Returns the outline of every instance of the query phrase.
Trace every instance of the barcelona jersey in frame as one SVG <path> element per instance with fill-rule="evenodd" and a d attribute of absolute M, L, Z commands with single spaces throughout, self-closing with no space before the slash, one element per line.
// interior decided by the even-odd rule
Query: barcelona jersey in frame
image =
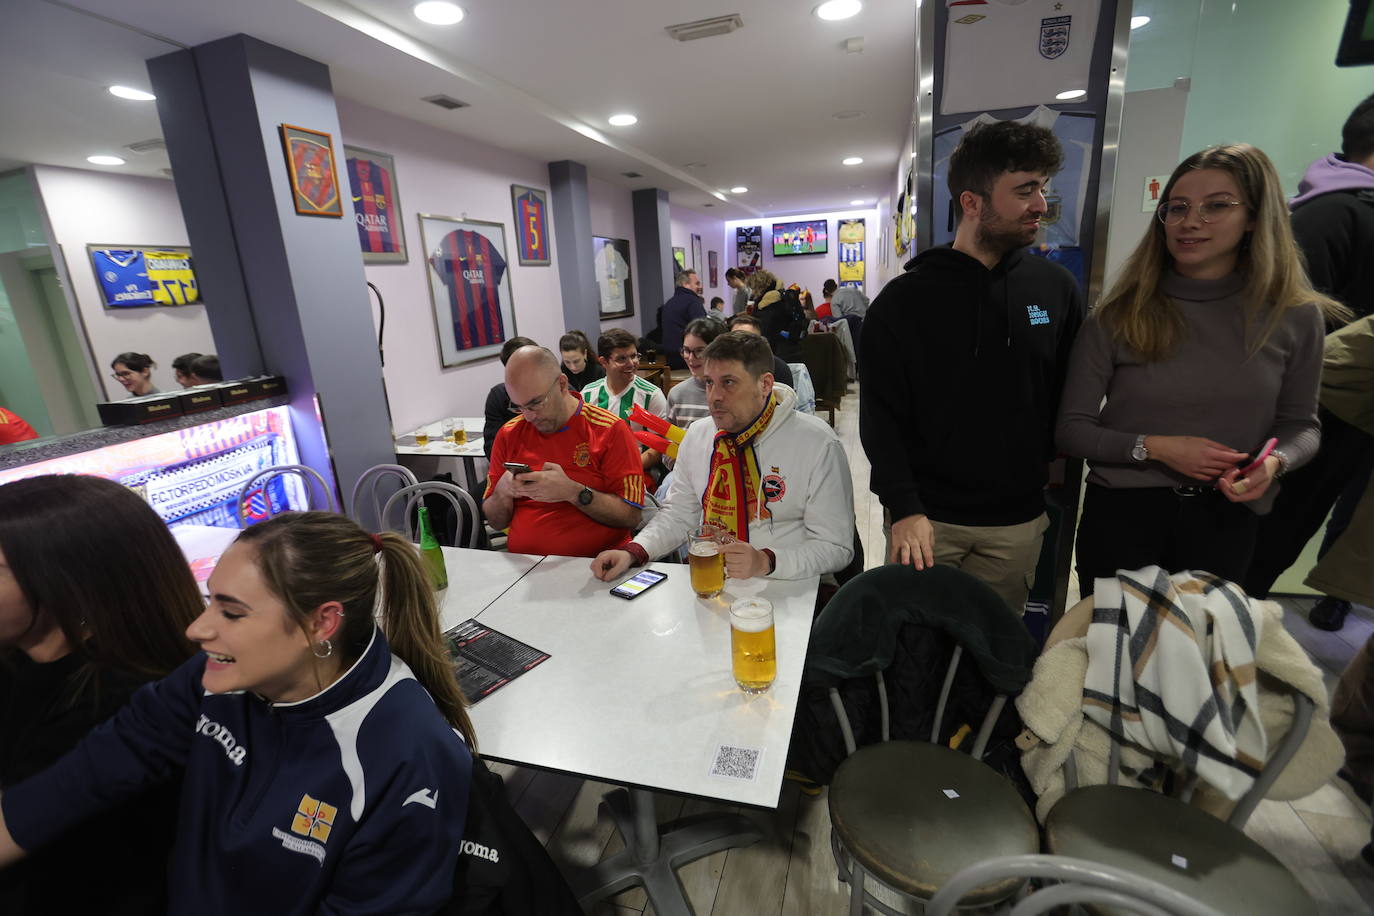
<path fill-rule="evenodd" d="M 395 198 L 390 173 L 365 158 L 349 157 L 347 164 L 358 231 L 362 250 L 369 253 L 395 253 L 400 251 L 392 206 Z"/>
<path fill-rule="evenodd" d="M 503 343 L 506 339 L 501 311 L 500 286 L 508 264 L 488 238 L 473 230 L 456 230 L 445 235 L 429 258 L 429 262 L 447 289 L 456 349 L 465 350 Z"/>

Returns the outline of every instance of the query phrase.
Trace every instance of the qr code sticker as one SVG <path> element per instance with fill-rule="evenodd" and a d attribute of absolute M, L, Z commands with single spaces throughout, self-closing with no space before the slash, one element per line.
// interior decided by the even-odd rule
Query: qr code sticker
<path fill-rule="evenodd" d="M 761 748 L 753 748 L 724 745 L 718 745 L 709 775 L 751 781 L 756 779 L 763 752 Z"/>

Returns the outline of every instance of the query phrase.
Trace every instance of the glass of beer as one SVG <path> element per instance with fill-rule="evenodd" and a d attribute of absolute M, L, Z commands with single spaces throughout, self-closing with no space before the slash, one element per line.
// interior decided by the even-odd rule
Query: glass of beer
<path fill-rule="evenodd" d="M 429 435 L 430 431 L 428 425 L 418 428 L 415 432 L 415 438 L 417 446 L 421 448 L 427 448 L 430 436 Z"/>
<path fill-rule="evenodd" d="M 745 597 L 735 601 L 730 609 L 732 663 L 733 675 L 739 687 L 747 693 L 758 693 L 769 689 L 776 676 L 775 630 L 771 602 L 759 597 Z"/>
<path fill-rule="evenodd" d="M 725 576 L 724 557 L 721 551 L 721 529 L 712 525 L 703 525 L 691 531 L 688 556 L 691 583 L 694 591 L 698 597 L 708 599 L 719 595 L 723 589 Z"/>
<path fill-rule="evenodd" d="M 467 443 L 467 436 L 465 427 L 461 420 L 455 420 L 452 435 L 452 440 L 455 445 L 463 445 Z"/>

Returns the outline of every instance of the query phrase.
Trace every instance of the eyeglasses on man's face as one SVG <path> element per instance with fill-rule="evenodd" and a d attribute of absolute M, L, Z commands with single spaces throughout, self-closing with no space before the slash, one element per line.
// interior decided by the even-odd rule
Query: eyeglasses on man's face
<path fill-rule="evenodd" d="M 1178 225 L 1186 220 L 1189 210 L 1196 206 L 1199 218 L 1204 223 L 1212 223 L 1228 214 L 1233 208 L 1246 206 L 1243 202 L 1234 200 L 1203 201 L 1195 205 L 1185 201 L 1166 201 L 1157 208 L 1156 214 L 1160 221 L 1166 225 Z"/>
<path fill-rule="evenodd" d="M 524 404 L 511 404 L 513 410 L 533 413 L 539 411 L 549 400 L 559 386 L 558 382 L 558 378 L 555 378 L 553 385 L 542 395 Z"/>

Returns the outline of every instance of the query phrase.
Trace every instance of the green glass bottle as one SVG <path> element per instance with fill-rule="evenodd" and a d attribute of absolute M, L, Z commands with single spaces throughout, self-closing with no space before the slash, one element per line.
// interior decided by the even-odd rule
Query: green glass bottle
<path fill-rule="evenodd" d="M 418 510 L 420 531 L 420 546 L 423 560 L 430 573 L 436 591 L 448 588 L 448 579 L 442 550 L 433 533 L 427 507 L 420 506 Z"/>

